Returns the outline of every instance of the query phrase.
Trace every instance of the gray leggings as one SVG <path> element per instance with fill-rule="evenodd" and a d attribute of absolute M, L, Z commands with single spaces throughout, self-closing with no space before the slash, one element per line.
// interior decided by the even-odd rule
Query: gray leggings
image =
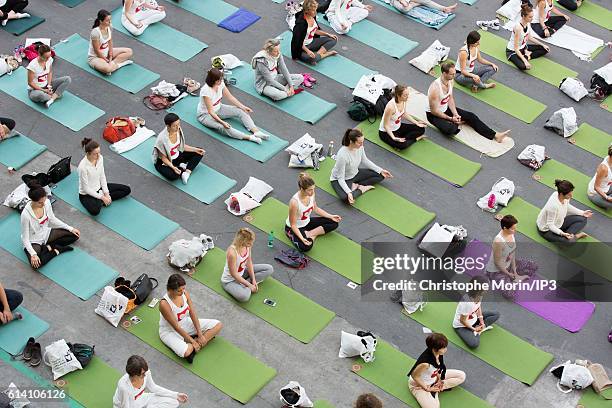
<path fill-rule="evenodd" d="M 58 95 L 58 98 L 61 98 L 65 89 L 69 86 L 71 82 L 71 78 L 69 76 L 65 76 L 52 80 L 51 85 L 53 89 L 54 93 Z M 39 90 L 35 90 L 31 89 L 33 90 L 28 90 L 28 95 L 31 100 L 38 103 L 45 103 L 51 99 L 51 95 L 48 94 L 43 91 Z"/>
<path fill-rule="evenodd" d="M 309 64 L 315 64 L 321 60 L 321 55 L 317 52 L 323 47 L 328 51 L 334 47 L 337 43 L 336 40 L 329 37 L 320 36 L 313 39 L 313 41 L 309 45 L 305 46 L 310 50 L 315 53 L 315 58 L 311 58 L 309 55 L 302 51 L 300 56 L 300 60 Z"/>
<path fill-rule="evenodd" d="M 222 283 L 223 289 L 239 302 L 243 303 L 248 301 L 251 296 L 251 290 L 247 287 L 235 281 L 227 283 Z M 255 280 L 260 283 L 274 273 L 273 266 L 268 264 L 254 264 L 253 268 L 255 275 Z M 251 278 L 246 270 L 242 277 L 248 280 Z"/>
<path fill-rule="evenodd" d="M 579 215 L 571 215 L 566 217 L 560 229 L 566 233 L 573 234 L 577 234 L 583 230 L 587 223 L 587 218 L 583 216 Z M 544 232 L 538 229 L 539 234 L 549 242 L 570 243 L 576 242 L 575 239 L 570 240 L 549 230 Z"/>
<path fill-rule="evenodd" d="M 475 336 L 473 331 L 465 327 L 460 328 L 456 328 L 454 329 L 459 336 L 465 343 L 469 348 L 474 349 L 478 347 L 480 342 L 480 335 Z M 486 311 L 488 312 L 483 312 L 483 317 L 486 327 L 492 324 L 498 320 L 501 315 L 497 312 L 490 312 Z M 478 320 L 473 327 L 479 326 L 480 321 Z"/>
<path fill-rule="evenodd" d="M 288 96 L 286 90 L 281 90 L 275 87 L 270 85 L 266 85 L 263 89 L 262 94 L 266 96 L 275 101 L 286 99 Z M 304 77 L 300 74 L 290 74 L 291 84 L 294 88 L 300 86 L 304 80 Z M 283 75 L 277 75 L 275 80 L 283 85 L 287 86 L 287 82 Z"/>
<path fill-rule="evenodd" d="M 251 131 L 256 128 L 254 123 L 249 114 L 245 112 L 237 107 L 230 105 L 220 104 L 220 108 L 215 114 L 222 119 L 235 118 L 239 118 L 245 128 Z M 248 135 L 232 127 L 226 129 L 222 124 L 218 122 L 207 112 L 206 112 L 198 116 L 198 121 L 207 127 L 216 130 L 221 133 L 232 138 L 239 139 L 243 139 Z"/>
<path fill-rule="evenodd" d="M 612 202 L 610 201 L 605 200 L 599 193 L 596 193 L 596 194 L 592 196 L 588 193 L 587 195 L 591 202 L 592 202 L 599 207 L 606 209 L 612 208 Z M 612 197 L 612 187 L 610 187 L 607 193 L 607 197 Z"/>
<path fill-rule="evenodd" d="M 464 76 L 460 71 L 457 71 L 455 77 L 455 81 L 460 84 L 469 87 L 475 86 L 475 85 L 479 88 L 484 89 L 488 80 L 496 73 L 495 69 L 489 65 L 477 65 L 472 72 L 472 73 L 479 76 L 481 81 L 477 85 L 472 78 Z"/>

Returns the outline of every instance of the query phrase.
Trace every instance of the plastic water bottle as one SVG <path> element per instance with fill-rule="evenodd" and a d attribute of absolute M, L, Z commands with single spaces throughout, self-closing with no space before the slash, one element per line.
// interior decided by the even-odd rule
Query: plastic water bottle
<path fill-rule="evenodd" d="M 330 140 L 327 151 L 327 155 L 328 157 L 332 157 L 334 154 L 334 142 Z"/>
<path fill-rule="evenodd" d="M 268 247 L 272 248 L 274 245 L 274 231 L 270 231 L 269 235 L 268 236 L 268 244 L 267 242 Z"/>

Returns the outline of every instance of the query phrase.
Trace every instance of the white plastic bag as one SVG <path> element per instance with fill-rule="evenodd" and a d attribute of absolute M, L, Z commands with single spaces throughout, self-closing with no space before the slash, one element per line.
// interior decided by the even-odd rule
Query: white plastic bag
<path fill-rule="evenodd" d="M 491 191 L 495 195 L 496 203 L 503 206 L 507 206 L 509 201 L 514 195 L 515 187 L 514 183 L 510 180 L 502 176 L 493 186 Z"/>
<path fill-rule="evenodd" d="M 436 257 L 442 257 L 448 248 L 453 239 L 454 234 L 441 226 L 436 222 L 427 232 L 417 247 Z"/>
<path fill-rule="evenodd" d="M 95 310 L 95 313 L 103 317 L 115 327 L 117 327 L 126 310 L 129 299 L 125 296 L 115 290 L 115 288 L 111 286 L 106 286 L 103 294 Z"/>
<path fill-rule="evenodd" d="M 213 62 L 215 58 L 221 58 L 223 65 L 225 69 L 232 69 L 238 67 L 242 65 L 242 63 L 239 58 L 238 58 L 232 54 L 225 54 L 221 55 L 215 56 L 211 58 L 211 63 Z"/>
<path fill-rule="evenodd" d="M 559 86 L 560 90 L 574 100 L 578 102 L 583 98 L 588 95 L 588 91 L 583 83 L 579 80 L 575 78 L 567 77 L 562 80 Z"/>
<path fill-rule="evenodd" d="M 562 366 L 564 367 L 560 379 L 557 384 L 557 388 L 564 393 L 569 393 L 575 389 L 577 390 L 581 390 L 586 388 L 592 384 L 594 380 L 592 375 L 588 368 L 582 365 L 574 364 L 567 360 Z M 556 366 L 549 371 L 553 371 L 560 366 Z"/>
<path fill-rule="evenodd" d="M 383 93 L 383 86 L 382 81 L 376 80 L 374 73 L 369 75 L 362 75 L 356 86 L 352 93 L 353 96 L 359 97 L 375 105 L 378 99 Z"/>
<path fill-rule="evenodd" d="M 195 267 L 199 262 L 207 253 L 207 247 L 201 237 L 194 237 L 190 240 L 182 239 L 173 242 L 169 247 L 167 258 L 171 264 L 179 268 L 190 267 Z"/>
<path fill-rule="evenodd" d="M 73 371 L 82 369 L 81 364 L 70 350 L 65 340 L 61 339 L 53 343 L 46 347 L 43 357 L 44 363 L 52 368 L 53 376 L 54 380 L 55 380 Z"/>
<path fill-rule="evenodd" d="M 301 137 L 285 149 L 285 151 L 293 155 L 296 155 L 299 161 L 303 161 L 307 158 L 311 156 L 314 151 L 322 149 L 323 145 L 316 142 L 314 138 L 307 133 Z"/>
<path fill-rule="evenodd" d="M 314 163 L 311 155 L 307 157 L 303 160 L 300 160 L 297 155 L 290 155 L 290 157 L 288 165 L 289 168 L 314 168 Z"/>
<path fill-rule="evenodd" d="M 244 215 L 249 211 L 261 205 L 260 203 L 273 189 L 272 187 L 263 181 L 253 177 L 250 177 L 246 185 L 238 192 L 230 194 L 230 197 L 225 202 L 228 211 L 235 215 Z M 236 202 L 239 204 L 236 206 Z"/>
<path fill-rule="evenodd" d="M 544 146 L 532 144 L 527 146 L 518 156 L 517 158 L 522 164 L 535 170 L 537 170 L 542 167 L 546 158 L 545 148 Z"/>
<path fill-rule="evenodd" d="M 286 386 L 282 387 L 279 393 L 280 401 L 290 407 L 313 407 L 314 405 L 307 395 L 305 389 L 298 382 L 294 381 L 290 381 Z"/>
<path fill-rule="evenodd" d="M 448 58 L 450 51 L 450 47 L 445 46 L 441 44 L 439 40 L 435 40 L 425 51 L 418 56 L 409 61 L 412 65 L 416 67 L 423 72 L 428 73 L 436 66 Z"/>
<path fill-rule="evenodd" d="M 573 107 L 568 108 L 563 108 L 556 111 L 547 121 L 544 126 L 546 128 L 554 131 L 558 134 L 566 138 L 567 138 L 574 134 L 578 129 L 577 119 L 577 115 Z"/>
<path fill-rule="evenodd" d="M 356 334 L 349 333 L 342 331 L 341 334 L 341 344 L 339 352 L 339 358 L 348 358 L 357 356 L 361 356 L 364 362 L 368 363 L 375 360 L 374 353 L 376 349 L 377 341 L 376 337 L 373 334 L 364 332 L 359 332 Z"/>

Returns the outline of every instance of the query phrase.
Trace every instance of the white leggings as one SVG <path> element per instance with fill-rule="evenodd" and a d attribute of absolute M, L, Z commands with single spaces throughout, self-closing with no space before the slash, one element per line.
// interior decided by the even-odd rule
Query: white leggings
<path fill-rule="evenodd" d="M 137 36 L 141 35 L 149 25 L 160 21 L 164 19 L 166 15 L 165 11 L 156 10 L 150 9 L 145 9 L 136 13 L 135 12 L 135 17 L 138 22 L 142 23 L 142 27 L 138 28 L 135 26 L 126 18 L 125 13 L 122 13 L 121 20 L 122 25 L 129 31 L 132 35 Z"/>
<path fill-rule="evenodd" d="M 145 405 L 138 405 L 146 408 L 178 408 L 179 404 L 178 400 L 175 398 L 163 396 L 159 396 L 152 393 L 145 393 L 139 398 L 144 398 L 144 401 L 140 401 L 140 403 Z"/>
<path fill-rule="evenodd" d="M 174 351 L 177 356 L 184 357 L 188 347 L 188 345 L 180 334 L 173 330 L 160 330 L 159 334 L 162 342 L 167 346 Z M 202 334 L 209 330 L 210 330 L 220 323 L 217 319 L 199 319 L 199 323 Z M 190 317 L 186 322 L 180 322 L 181 326 L 189 335 L 193 336 L 196 334 L 196 330 Z"/>
<path fill-rule="evenodd" d="M 348 21 L 348 25 L 344 30 L 342 27 L 340 22 L 335 14 L 329 17 L 329 23 L 336 33 L 341 34 L 345 34 L 349 32 L 353 24 L 354 24 L 368 17 L 369 13 L 368 9 L 357 7 L 351 7 L 344 12 Z"/>

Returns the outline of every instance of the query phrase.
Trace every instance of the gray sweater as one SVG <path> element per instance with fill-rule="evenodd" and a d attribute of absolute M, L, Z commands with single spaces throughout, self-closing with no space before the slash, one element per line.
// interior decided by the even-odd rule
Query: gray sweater
<path fill-rule="evenodd" d="M 347 194 L 352 191 L 346 182 L 356 176 L 360 168 L 372 170 L 378 173 L 382 173 L 382 168 L 378 166 L 368 159 L 366 156 L 363 146 L 356 150 L 352 150 L 345 146 L 342 146 L 339 150 L 336 156 L 336 162 L 332 170 L 330 177 L 330 181 L 338 181 L 341 187 Z"/>
<path fill-rule="evenodd" d="M 262 50 L 253 57 L 251 64 L 255 72 L 255 89 L 259 94 L 263 94 L 263 89 L 267 86 L 272 86 L 280 90 L 286 90 L 286 86 L 277 81 L 276 78 L 279 72 L 284 77 L 289 85 L 291 82 L 291 78 L 281 53 L 277 60 L 277 67 L 278 73 L 274 71 L 273 72 L 274 66 L 270 66 L 270 57 L 266 58 L 267 53 Z"/>

